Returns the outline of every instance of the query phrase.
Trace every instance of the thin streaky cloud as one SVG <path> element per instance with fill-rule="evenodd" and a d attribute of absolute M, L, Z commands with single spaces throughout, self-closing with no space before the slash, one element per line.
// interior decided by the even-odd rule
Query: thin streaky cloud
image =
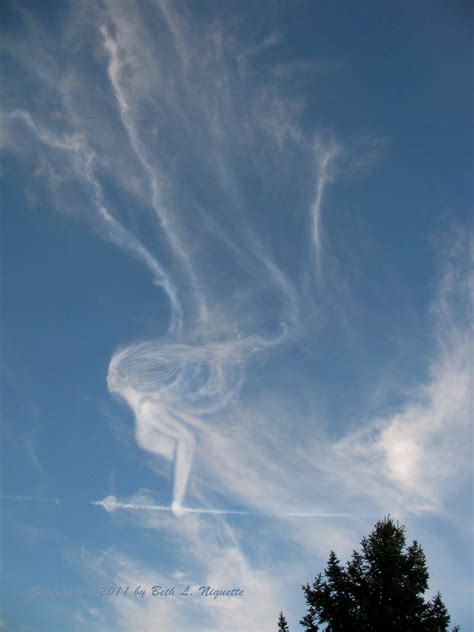
<path fill-rule="evenodd" d="M 56 504 L 60 504 L 61 500 L 57 498 L 51 497 L 46 497 L 24 496 L 1 495 L 0 498 L 2 500 L 20 502 L 47 502 Z"/>
<path fill-rule="evenodd" d="M 272 513 L 241 510 L 214 508 L 202 508 L 182 506 L 174 504 L 170 506 L 154 504 L 150 504 L 130 503 L 118 501 L 115 496 L 109 496 L 100 501 L 91 501 L 94 506 L 101 506 L 109 512 L 119 509 L 158 512 L 170 512 L 178 516 L 189 514 L 216 515 L 235 515 L 259 517 L 296 518 L 335 518 L 376 517 L 376 514 L 326 513 L 318 511 L 280 511 Z"/>

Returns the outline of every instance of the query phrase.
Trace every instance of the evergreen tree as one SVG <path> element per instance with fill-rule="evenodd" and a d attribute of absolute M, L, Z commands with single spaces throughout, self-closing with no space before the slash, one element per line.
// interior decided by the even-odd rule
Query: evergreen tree
<path fill-rule="evenodd" d="M 371 534 L 361 542 L 361 552 L 354 551 L 346 566 L 342 566 L 335 553 L 331 551 L 325 571 L 317 576 L 312 585 L 303 586 L 308 610 L 301 622 L 306 632 L 381 632 L 447 632 L 450 618 L 439 593 L 429 602 L 425 602 L 424 594 L 428 587 L 428 573 L 425 555 L 416 541 L 406 548 L 405 528 L 396 524 L 389 517 L 376 524 Z"/>
<path fill-rule="evenodd" d="M 278 622 L 278 632 L 289 632 L 289 628 L 285 616 L 284 618 L 283 612 L 280 612 Z"/>
<path fill-rule="evenodd" d="M 447 629 L 450 619 L 449 615 L 445 606 L 441 599 L 440 593 L 438 592 L 428 606 L 427 611 L 426 618 L 430 625 L 429 629 L 435 632 L 443 632 Z"/>

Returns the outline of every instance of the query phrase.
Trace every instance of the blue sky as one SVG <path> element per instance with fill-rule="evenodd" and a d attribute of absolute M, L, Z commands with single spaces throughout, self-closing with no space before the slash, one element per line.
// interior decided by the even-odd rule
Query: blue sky
<path fill-rule="evenodd" d="M 440 590 L 454 622 L 472 630 L 472 364 L 470 255 L 472 194 L 472 12 L 467 3 L 191 2 L 178 1 L 9 2 L 2 6 L 1 176 L 2 180 L 2 603 L 0 631 L 151 631 L 242 632 L 275 630 L 278 611 L 284 610 L 294 631 L 305 609 L 300 586 L 323 568 L 331 548 L 345 560 L 378 518 L 389 514 L 407 525 L 407 538 L 420 540 L 427 556 L 433 592 Z M 243 588 L 244 596 L 218 599 L 150 596 L 151 586 Z M 145 597 L 93 595 L 85 587 L 114 585 L 147 588 Z M 77 596 L 40 596 L 39 590 L 84 588 Z"/>

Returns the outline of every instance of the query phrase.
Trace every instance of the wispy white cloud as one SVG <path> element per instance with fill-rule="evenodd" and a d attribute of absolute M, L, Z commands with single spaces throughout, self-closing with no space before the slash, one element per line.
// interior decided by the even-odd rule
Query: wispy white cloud
<path fill-rule="evenodd" d="M 53 186 L 59 189 L 62 179 L 75 178 L 82 186 L 86 187 L 96 211 L 96 216 L 102 231 L 108 239 L 143 262 L 151 271 L 156 284 L 163 287 L 167 293 L 178 319 L 181 311 L 174 286 L 165 270 L 156 259 L 132 232 L 126 229 L 113 215 L 107 206 L 101 185 L 94 174 L 93 166 L 95 159 L 95 154 L 82 134 L 78 133 L 68 136 L 59 136 L 48 130 L 37 125 L 29 113 L 21 110 L 15 110 L 10 115 L 12 119 L 20 119 L 35 134 L 39 141 L 54 151 L 50 156 L 55 161 L 48 174 Z M 64 172 L 64 160 L 66 160 L 68 171 Z"/>
<path fill-rule="evenodd" d="M 305 78 L 313 73 L 330 72 L 339 71 L 343 66 L 342 62 L 335 60 L 296 60 L 292 61 L 286 61 L 278 64 L 273 67 L 272 72 L 274 76 L 281 79 L 293 77 L 295 74 L 304 73 Z"/>
<path fill-rule="evenodd" d="M 142 562 L 111 549 L 99 555 L 84 554 L 83 559 L 91 574 L 89 578 L 100 576 L 117 585 L 139 585 L 148 590 L 147 596 L 137 603 L 136 599 L 122 599 L 113 601 L 114 617 L 120 630 L 148 630 L 161 624 L 171 632 L 180 632 L 186 629 L 216 631 L 231 629 L 237 631 L 272 630 L 274 615 L 283 597 L 279 583 L 268 572 L 249 562 L 240 547 L 238 533 L 222 520 L 223 516 L 207 516 L 192 514 L 182 516 L 150 510 L 154 505 L 153 497 L 145 492 L 140 492 L 126 503 L 141 513 L 140 521 L 143 527 L 156 529 L 164 533 L 172 531 L 181 543 L 180 552 L 174 562 L 178 569 L 183 564 L 187 571 L 176 576 L 176 571 L 152 568 Z M 214 588 L 243 588 L 244 595 L 231 599 L 217 599 L 201 597 L 198 590 L 200 586 L 210 586 Z M 175 585 L 177 594 L 189 584 L 193 596 L 188 598 L 177 595 L 164 599 L 151 598 L 149 589 L 157 584 L 165 588 Z"/>
<path fill-rule="evenodd" d="M 334 163 L 336 159 L 341 152 L 340 146 L 332 139 L 326 142 L 317 136 L 314 141 L 314 155 L 316 166 L 316 177 L 315 196 L 310 208 L 311 216 L 312 252 L 316 266 L 319 270 L 321 263 L 321 256 L 322 240 L 321 236 L 322 208 L 326 189 L 335 176 L 334 167 Z"/>
<path fill-rule="evenodd" d="M 392 413 L 369 421 L 336 442 L 326 456 L 320 455 L 323 468 L 351 493 L 356 495 L 361 489 L 382 508 L 393 508 L 400 512 L 444 511 L 457 486 L 463 481 L 469 480 L 472 464 L 472 364 L 473 343 L 471 329 L 465 320 L 472 294 L 472 278 L 467 266 L 469 255 L 468 237 L 459 229 L 451 230 L 450 247 L 443 257 L 443 272 L 434 306 L 436 349 L 424 381 L 413 389 L 405 404 Z"/>

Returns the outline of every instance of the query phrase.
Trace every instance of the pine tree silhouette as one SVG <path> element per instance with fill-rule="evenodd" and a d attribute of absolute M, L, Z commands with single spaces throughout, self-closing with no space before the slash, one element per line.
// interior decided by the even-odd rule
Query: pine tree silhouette
<path fill-rule="evenodd" d="M 278 622 L 278 632 L 289 632 L 289 628 L 285 616 L 284 618 L 283 612 L 280 612 Z"/>
<path fill-rule="evenodd" d="M 419 544 L 415 541 L 406 548 L 405 527 L 394 523 L 389 516 L 377 523 L 369 536 L 362 539 L 360 552 L 355 551 L 344 568 L 332 550 L 325 570 L 317 576 L 311 586 L 307 584 L 303 588 L 308 608 L 306 615 L 300 621 L 306 632 L 447 632 L 450 617 L 439 593 L 430 601 L 425 601 L 424 594 L 428 587 L 429 576 L 425 555 Z"/>

